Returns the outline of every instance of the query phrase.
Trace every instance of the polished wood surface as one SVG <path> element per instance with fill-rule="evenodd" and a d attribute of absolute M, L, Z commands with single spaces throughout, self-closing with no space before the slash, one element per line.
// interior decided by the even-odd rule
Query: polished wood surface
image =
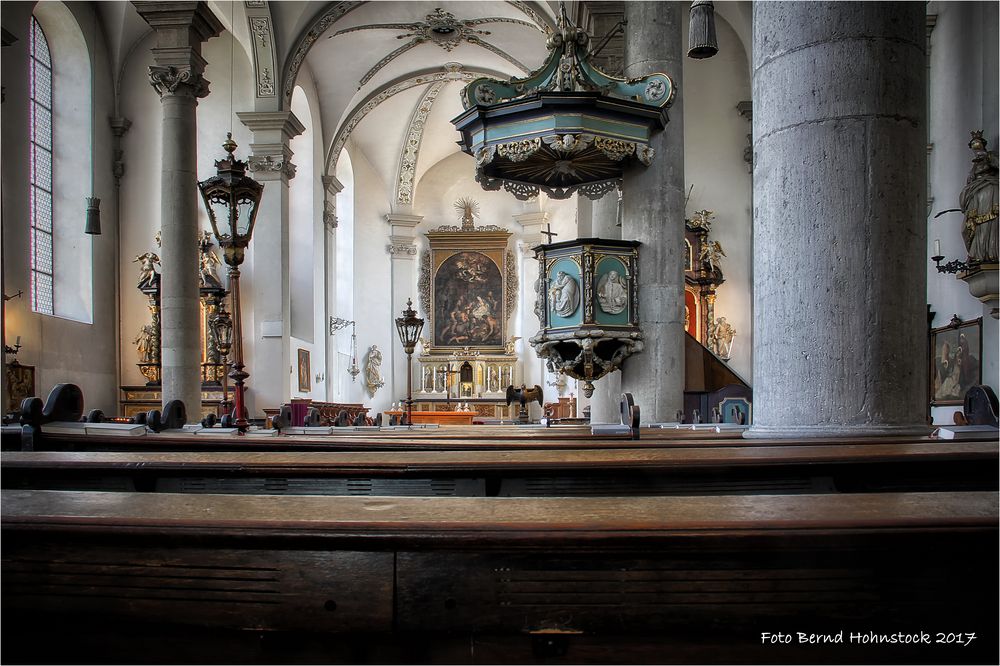
<path fill-rule="evenodd" d="M 997 462 L 1000 445 L 996 442 L 953 442 L 834 444 L 790 447 L 761 446 L 753 447 L 708 446 L 661 449 L 603 449 L 484 451 L 465 450 L 445 451 L 345 451 L 341 452 L 311 451 L 286 452 L 276 451 L 239 452 L 202 451 L 196 452 L 3 452 L 0 456 L 2 469 L 46 469 L 147 470 L 164 469 L 190 471 L 254 471 L 262 473 L 313 472 L 403 472 L 513 470 L 585 470 L 707 468 L 750 466 L 781 466 L 830 462 L 838 464 L 966 461 Z"/>
<path fill-rule="evenodd" d="M 369 537 L 405 537 L 409 543 L 434 544 L 444 536 L 452 547 L 463 541 L 501 542 L 529 537 L 536 543 L 553 544 L 582 540 L 667 538 L 728 533 L 746 536 L 848 531 L 862 533 L 973 528 L 997 531 L 999 493 L 991 492 L 830 495 L 603 498 L 434 498 L 280 497 L 3 490 L 0 505 L 4 532 L 41 529 L 79 530 L 127 534 L 163 534 L 170 531 L 192 535 L 250 537 L 278 533 L 284 538 L 307 537 L 311 539 L 357 536 L 361 530 Z"/>

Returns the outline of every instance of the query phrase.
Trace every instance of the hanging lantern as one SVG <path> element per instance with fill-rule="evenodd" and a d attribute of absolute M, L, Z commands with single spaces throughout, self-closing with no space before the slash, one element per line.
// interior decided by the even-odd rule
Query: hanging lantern
<path fill-rule="evenodd" d="M 543 327 L 529 342 L 539 356 L 546 359 L 549 371 L 584 381 L 583 390 L 586 397 L 591 397 L 595 388 L 592 382 L 619 368 L 627 357 L 643 350 L 643 336 L 639 326 L 637 270 L 639 241 L 583 238 L 570 241 L 540 245 L 533 248 L 540 263 L 535 311 Z"/>
<path fill-rule="evenodd" d="M 223 250 L 226 263 L 230 266 L 238 266 L 242 263 L 245 250 L 251 239 L 262 194 L 263 185 L 246 175 L 247 164 L 233 156 L 237 145 L 232 139 L 232 134 L 228 132 L 226 141 L 222 146 L 228 154 L 222 159 L 216 161 L 217 175 L 198 183 L 214 234 Z"/>
<path fill-rule="evenodd" d="M 476 179 L 486 191 L 504 189 L 523 201 L 543 192 L 555 199 L 566 199 L 576 192 L 596 200 L 615 188 L 626 167 L 634 161 L 649 166 L 655 154 L 649 143 L 651 135 L 665 126 L 676 88 L 668 74 L 656 73 L 636 79 L 618 79 L 603 73 L 589 62 L 589 36 L 585 31 L 569 24 L 564 4 L 560 3 L 559 29 L 546 42 L 550 53 L 544 65 L 526 78 L 503 81 L 484 77 L 473 80 L 462 90 L 462 101 L 466 111 L 451 121 L 463 135 L 459 143 L 463 151 L 476 158 Z"/>

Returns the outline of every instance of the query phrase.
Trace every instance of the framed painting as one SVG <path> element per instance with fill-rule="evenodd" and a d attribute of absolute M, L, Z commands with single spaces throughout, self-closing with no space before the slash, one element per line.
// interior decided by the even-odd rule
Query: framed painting
<path fill-rule="evenodd" d="M 931 406 L 962 405 L 965 393 L 972 387 L 981 383 L 982 363 L 982 318 L 963 323 L 956 315 L 948 326 L 930 330 L 930 402 Z"/>
<path fill-rule="evenodd" d="M 308 393 L 311 389 L 310 351 L 299 348 L 297 352 L 298 380 L 298 388 L 299 392 Z"/>
<path fill-rule="evenodd" d="M 456 348 L 501 353 L 507 340 L 507 322 L 516 305 L 517 291 L 516 260 L 507 245 L 511 233 L 496 227 L 479 227 L 465 231 L 444 227 L 426 234 L 430 247 L 423 260 L 419 287 L 422 307 L 429 316 L 427 327 L 430 333 L 432 353 L 450 352 Z"/>
<path fill-rule="evenodd" d="M 7 411 L 16 411 L 20 409 L 21 403 L 24 399 L 35 395 L 35 367 L 20 364 L 15 361 L 8 365 L 6 369 L 6 388 L 8 399 Z"/>

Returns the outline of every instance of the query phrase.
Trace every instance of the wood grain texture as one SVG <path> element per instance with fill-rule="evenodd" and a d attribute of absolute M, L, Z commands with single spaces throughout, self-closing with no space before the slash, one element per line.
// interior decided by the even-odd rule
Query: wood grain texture
<path fill-rule="evenodd" d="M 529 538 L 540 543 L 570 542 L 581 539 L 633 539 L 682 537 L 696 535 L 772 535 L 826 532 L 878 533 L 905 530 L 950 530 L 962 528 L 997 531 L 998 492 L 849 494 L 607 498 L 376 498 L 350 497 L 209 495 L 3 490 L 2 495 L 2 524 L 5 531 L 20 529 L 69 529 L 108 533 L 176 533 L 208 535 L 341 537 L 363 535 L 404 537 L 417 542 L 442 539 L 501 542 Z"/>

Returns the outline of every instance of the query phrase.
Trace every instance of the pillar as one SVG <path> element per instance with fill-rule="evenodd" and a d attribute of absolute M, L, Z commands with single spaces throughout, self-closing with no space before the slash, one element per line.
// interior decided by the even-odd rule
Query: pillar
<path fill-rule="evenodd" d="M 416 230 L 424 216 L 399 213 L 386 214 L 386 220 L 390 227 L 387 251 L 390 255 L 391 285 L 391 320 L 387 323 L 391 329 L 392 383 L 384 394 L 379 394 L 379 398 L 386 403 L 405 400 L 407 391 L 407 358 L 402 348 L 395 325 L 395 318 L 400 317 L 407 306 L 407 301 L 412 300 L 414 310 L 422 311 L 418 290 Z M 418 315 L 426 321 L 420 337 L 431 338 L 432 334 L 429 329 L 430 313 L 422 312 Z M 414 359 L 412 368 L 415 388 L 420 386 L 419 365 Z M 421 353 L 422 345 L 418 345 L 413 353 L 414 358 Z"/>
<path fill-rule="evenodd" d="M 248 261 L 245 265 L 246 282 L 241 283 L 245 362 L 250 376 L 247 382 L 247 405 L 251 418 L 263 418 L 263 408 L 276 408 L 290 400 L 290 373 L 294 370 L 290 345 L 290 325 L 291 315 L 289 281 L 291 261 L 312 261 L 312 257 L 289 257 L 289 182 L 296 170 L 289 145 L 290 140 L 304 131 L 304 127 L 291 111 L 271 112 L 238 112 L 237 117 L 252 133 L 253 138 L 249 148 L 248 168 L 253 178 L 264 185 L 253 235 L 248 250 Z"/>
<path fill-rule="evenodd" d="M 591 423 L 620 423 L 621 371 L 615 371 L 594 382 L 595 391 L 590 399 L 591 415 Z M 593 203 L 591 220 L 593 236 L 606 239 L 621 239 L 621 229 L 618 225 L 619 215 L 619 196 L 620 190 L 616 189 Z M 634 358 L 634 362 L 641 362 L 642 356 Z"/>
<path fill-rule="evenodd" d="M 338 222 L 336 206 L 336 197 L 345 187 L 335 176 L 325 175 L 320 178 L 323 185 L 323 213 L 325 253 L 326 258 L 325 265 L 324 280 L 326 299 L 325 324 L 328 328 L 330 318 L 338 312 L 336 283 L 337 269 L 337 232 Z M 327 400 L 332 402 L 340 380 L 340 372 L 346 372 L 347 368 L 339 369 L 340 359 L 335 338 L 329 338 L 329 328 L 325 333 L 326 341 L 326 365 L 324 370 L 326 377 Z"/>
<path fill-rule="evenodd" d="M 160 96 L 162 109 L 161 231 L 161 375 L 163 404 L 175 399 L 183 400 L 190 420 L 201 420 L 201 409 L 199 260 L 199 196 L 197 166 L 197 100 L 209 93 L 209 82 L 202 77 L 206 63 L 201 54 L 201 42 L 219 34 L 224 27 L 204 2 L 133 2 L 138 12 L 156 33 L 156 45 L 152 50 L 154 64 L 149 69 L 150 83 Z"/>
<path fill-rule="evenodd" d="M 810 437 L 926 433 L 927 396 L 926 241 L 925 5 L 900 2 L 848 3 L 765 2 L 753 5 L 754 267 L 754 415 L 749 437 Z"/>
<path fill-rule="evenodd" d="M 521 227 L 520 256 L 521 305 L 518 337 L 523 361 L 520 382 L 530 387 L 537 384 L 542 387 L 545 394 L 544 402 L 556 402 L 559 396 L 554 388 L 547 385 L 544 361 L 539 358 L 527 341 L 541 329 L 541 322 L 536 311 L 539 270 L 539 263 L 532 248 L 547 242 L 547 238 L 542 232 L 546 229 L 548 214 L 538 210 L 514 215 L 514 221 Z M 536 402 L 528 406 L 530 419 L 535 420 L 541 418 L 541 411 Z"/>
<path fill-rule="evenodd" d="M 638 276 L 640 282 L 639 319 L 645 339 L 645 349 L 641 354 L 625 361 L 621 378 L 621 391 L 631 392 L 641 409 L 644 423 L 674 421 L 676 411 L 682 408 L 684 383 L 683 266 L 684 206 L 682 44 L 681 25 L 682 2 L 627 2 L 625 6 L 626 31 L 624 76 L 634 78 L 656 72 L 668 73 L 672 78 L 677 90 L 666 128 L 653 136 L 651 143 L 656 155 L 649 167 L 634 166 L 624 176 L 621 238 L 641 241 Z"/>

